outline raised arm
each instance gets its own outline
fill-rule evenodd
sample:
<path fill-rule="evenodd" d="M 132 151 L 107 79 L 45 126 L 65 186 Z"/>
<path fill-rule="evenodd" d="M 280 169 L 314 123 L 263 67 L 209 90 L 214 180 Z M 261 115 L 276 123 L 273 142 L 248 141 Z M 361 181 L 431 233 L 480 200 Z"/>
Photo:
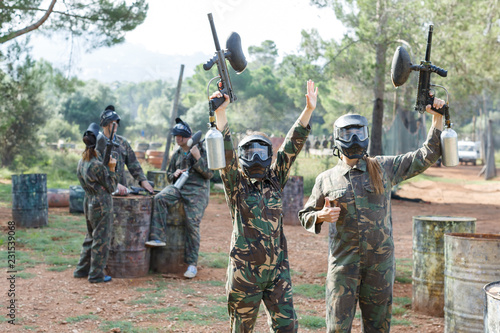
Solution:
<path fill-rule="evenodd" d="M 317 101 L 318 92 L 318 88 L 317 88 L 312 80 L 308 80 L 307 83 L 306 104 L 305 108 L 301 114 L 298 119 L 305 128 L 308 125 L 313 111 L 315 110 Z"/>

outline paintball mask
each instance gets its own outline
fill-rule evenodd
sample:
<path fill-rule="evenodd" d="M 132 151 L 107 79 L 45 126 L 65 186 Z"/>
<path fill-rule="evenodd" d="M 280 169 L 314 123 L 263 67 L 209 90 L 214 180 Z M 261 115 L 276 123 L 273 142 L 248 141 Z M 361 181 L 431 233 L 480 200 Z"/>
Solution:
<path fill-rule="evenodd" d="M 270 140 L 264 136 L 260 135 L 250 135 L 241 141 L 238 146 L 238 154 L 239 162 L 248 178 L 264 178 L 269 170 L 272 158 L 272 144 Z"/>
<path fill-rule="evenodd" d="M 113 105 L 108 105 L 102 113 L 101 112 L 100 119 L 100 125 L 101 127 L 105 127 L 113 121 L 116 120 L 116 121 L 119 126 L 120 119 L 119 115 L 115 112 L 115 109 Z"/>
<path fill-rule="evenodd" d="M 91 148 L 95 147 L 96 141 L 96 139 L 99 133 L 99 126 L 95 123 L 91 123 L 88 128 L 84 133 L 83 136 L 83 140 L 87 147 Z"/>
<path fill-rule="evenodd" d="M 344 115 L 337 119 L 334 125 L 334 133 L 335 149 L 339 151 L 344 155 L 350 159 L 361 158 L 366 155 L 369 142 L 368 125 L 367 119 L 360 115 Z"/>
<path fill-rule="evenodd" d="M 187 123 L 183 121 L 179 118 L 175 118 L 176 124 L 172 130 L 172 135 L 174 136 L 178 136 L 178 135 L 183 137 L 188 138 L 192 136 L 192 132 L 191 129 Z"/>

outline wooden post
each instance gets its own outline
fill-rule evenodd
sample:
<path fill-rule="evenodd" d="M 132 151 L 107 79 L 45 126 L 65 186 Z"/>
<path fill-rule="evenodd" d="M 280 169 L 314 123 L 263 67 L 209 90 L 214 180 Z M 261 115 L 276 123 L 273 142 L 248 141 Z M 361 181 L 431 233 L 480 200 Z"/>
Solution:
<path fill-rule="evenodd" d="M 171 117 L 170 126 L 169 130 L 167 134 L 167 140 L 165 150 L 161 167 L 161 171 L 165 171 L 167 167 L 169 160 L 169 152 L 171 141 L 171 133 L 172 129 L 175 125 L 175 120 L 177 117 L 178 108 L 178 104 L 180 93 L 183 75 L 184 68 L 184 64 L 181 64 L 180 72 L 177 87 L 175 96 L 172 109 Z"/>

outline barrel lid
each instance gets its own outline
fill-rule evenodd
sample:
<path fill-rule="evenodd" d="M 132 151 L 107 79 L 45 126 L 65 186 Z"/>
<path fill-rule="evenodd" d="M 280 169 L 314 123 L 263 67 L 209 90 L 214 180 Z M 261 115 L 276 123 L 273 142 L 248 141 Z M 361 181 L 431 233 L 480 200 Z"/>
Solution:
<path fill-rule="evenodd" d="M 427 221 L 438 222 L 466 222 L 475 221 L 478 219 L 471 217 L 464 217 L 444 216 L 413 216 L 414 221 L 415 220 Z"/>
<path fill-rule="evenodd" d="M 500 300 L 500 281 L 496 281 L 498 282 L 493 282 L 486 285 L 485 285 L 483 289 L 484 289 L 487 295 L 495 299 Z"/>

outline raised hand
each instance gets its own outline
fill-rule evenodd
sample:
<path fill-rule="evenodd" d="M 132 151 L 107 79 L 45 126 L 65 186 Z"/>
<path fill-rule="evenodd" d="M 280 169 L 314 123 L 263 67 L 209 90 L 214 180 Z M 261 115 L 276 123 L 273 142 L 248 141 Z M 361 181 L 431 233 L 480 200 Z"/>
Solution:
<path fill-rule="evenodd" d="M 307 83 L 307 87 L 306 102 L 306 108 L 313 110 L 316 108 L 318 92 L 318 88 L 315 89 L 315 85 L 313 81 L 308 79 Z"/>

